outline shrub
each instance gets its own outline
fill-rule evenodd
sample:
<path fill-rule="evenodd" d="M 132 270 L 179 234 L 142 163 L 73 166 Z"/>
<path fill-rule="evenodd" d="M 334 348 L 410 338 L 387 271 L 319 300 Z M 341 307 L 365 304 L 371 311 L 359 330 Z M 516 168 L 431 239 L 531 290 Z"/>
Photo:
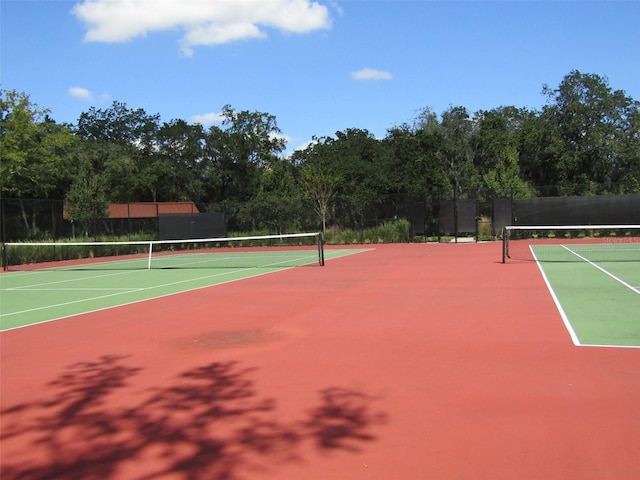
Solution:
<path fill-rule="evenodd" d="M 356 244 L 361 243 L 365 244 L 374 243 L 398 243 L 407 242 L 409 238 L 409 222 L 405 219 L 386 222 L 378 226 L 360 230 L 350 230 L 348 229 L 342 230 L 335 228 L 328 229 L 325 233 L 325 241 L 329 244 Z"/>

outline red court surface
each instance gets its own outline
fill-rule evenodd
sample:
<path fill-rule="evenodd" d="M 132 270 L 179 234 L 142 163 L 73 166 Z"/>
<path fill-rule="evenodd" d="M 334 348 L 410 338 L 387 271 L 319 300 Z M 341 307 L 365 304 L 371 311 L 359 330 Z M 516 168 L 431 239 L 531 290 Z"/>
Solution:
<path fill-rule="evenodd" d="M 534 262 L 501 265 L 499 243 L 448 245 L 417 244 L 377 246 L 371 251 L 327 262 L 326 267 L 304 267 L 0 334 L 2 353 L 1 480 L 24 479 L 349 479 L 640 479 L 640 349 L 574 347 Z"/>

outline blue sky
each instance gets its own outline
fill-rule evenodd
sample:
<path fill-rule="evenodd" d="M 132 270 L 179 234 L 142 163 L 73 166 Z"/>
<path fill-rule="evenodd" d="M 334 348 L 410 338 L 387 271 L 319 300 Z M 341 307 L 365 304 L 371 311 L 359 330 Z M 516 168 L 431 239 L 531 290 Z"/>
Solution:
<path fill-rule="evenodd" d="M 108 108 L 114 100 L 159 116 L 163 122 L 178 119 L 211 125 L 227 103 L 237 110 L 259 111 L 275 115 L 290 150 L 302 146 L 314 136 L 333 135 L 348 128 L 365 129 L 381 139 L 391 127 L 412 121 L 419 110 L 430 106 L 438 115 L 452 106 L 464 106 L 472 113 L 505 105 L 540 109 L 547 101 L 541 93 L 544 83 L 555 88 L 572 69 L 607 76 L 610 86 L 640 101 L 640 1 L 564 2 L 483 1 L 463 2 L 355 0 L 137 0 L 121 1 L 1 0 L 0 88 L 25 92 L 38 106 L 50 109 L 55 121 L 73 123 L 89 108 Z"/>

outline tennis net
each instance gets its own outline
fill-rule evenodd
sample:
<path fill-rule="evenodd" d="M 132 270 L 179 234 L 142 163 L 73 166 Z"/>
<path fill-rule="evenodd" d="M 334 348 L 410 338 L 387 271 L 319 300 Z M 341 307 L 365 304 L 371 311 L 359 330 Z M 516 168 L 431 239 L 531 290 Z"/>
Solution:
<path fill-rule="evenodd" d="M 39 268 L 88 269 L 164 269 L 195 268 L 265 268 L 274 269 L 310 265 L 324 265 L 324 241 L 321 233 L 300 233 L 292 234 L 182 240 L 161 240 L 118 242 L 101 241 L 91 242 L 16 242 L 4 243 L 2 247 L 2 258 L 4 270 L 19 270 Z"/>
<path fill-rule="evenodd" d="M 640 262 L 640 225 L 579 225 L 575 226 L 505 226 L 502 235 L 502 262 L 513 261 L 569 262 L 583 261 L 594 262 Z"/>

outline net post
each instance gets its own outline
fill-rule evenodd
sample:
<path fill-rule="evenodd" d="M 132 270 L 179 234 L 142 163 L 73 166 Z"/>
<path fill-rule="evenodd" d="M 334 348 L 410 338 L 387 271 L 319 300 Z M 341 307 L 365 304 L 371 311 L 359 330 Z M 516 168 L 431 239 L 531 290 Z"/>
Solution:
<path fill-rule="evenodd" d="M 8 259 L 7 254 L 6 245 L 3 241 L 2 246 L 2 266 L 4 271 L 7 271 L 8 269 Z"/>
<path fill-rule="evenodd" d="M 324 241 L 323 234 L 320 232 L 318 235 L 318 241 L 317 239 L 318 245 L 319 263 L 320 267 L 325 265 L 324 250 Z"/>
<path fill-rule="evenodd" d="M 147 269 L 150 270 L 151 268 L 152 253 L 153 245 L 153 241 L 150 241 L 149 243 L 149 247 L 148 260 Z"/>
<path fill-rule="evenodd" d="M 503 226 L 502 233 L 502 263 L 504 264 L 506 263 L 506 259 L 508 255 L 508 248 L 507 231 L 508 231 L 506 226 Z"/>

